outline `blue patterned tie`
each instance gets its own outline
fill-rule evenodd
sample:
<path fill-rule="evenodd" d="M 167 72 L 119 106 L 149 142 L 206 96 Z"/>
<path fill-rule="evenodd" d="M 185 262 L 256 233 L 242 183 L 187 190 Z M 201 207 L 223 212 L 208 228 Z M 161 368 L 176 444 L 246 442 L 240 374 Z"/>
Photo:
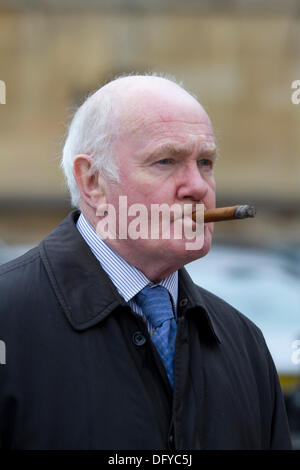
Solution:
<path fill-rule="evenodd" d="M 142 309 L 144 315 L 155 330 L 152 336 L 152 339 L 160 355 L 166 370 L 170 383 L 173 389 L 174 375 L 174 357 L 176 333 L 177 326 L 174 318 L 171 300 L 168 292 L 166 288 L 160 285 L 152 287 L 147 286 L 140 291 L 136 296 L 136 300 L 138 304 Z"/>

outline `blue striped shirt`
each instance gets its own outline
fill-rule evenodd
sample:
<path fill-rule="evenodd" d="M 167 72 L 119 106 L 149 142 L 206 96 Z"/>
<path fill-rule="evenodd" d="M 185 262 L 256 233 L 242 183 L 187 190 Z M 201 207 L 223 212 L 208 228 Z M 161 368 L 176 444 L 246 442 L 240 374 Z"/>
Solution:
<path fill-rule="evenodd" d="M 126 261 L 116 252 L 112 249 L 99 237 L 94 229 L 88 222 L 82 213 L 77 222 L 77 228 L 106 273 L 109 277 L 122 297 L 127 301 L 134 312 L 138 314 L 143 315 L 141 308 L 137 304 L 134 299 L 135 295 L 147 285 L 155 285 L 138 269 Z M 158 283 L 166 288 L 170 293 L 173 305 L 173 310 L 176 316 L 178 293 L 178 270 Z M 148 324 L 149 331 L 151 329 Z"/>

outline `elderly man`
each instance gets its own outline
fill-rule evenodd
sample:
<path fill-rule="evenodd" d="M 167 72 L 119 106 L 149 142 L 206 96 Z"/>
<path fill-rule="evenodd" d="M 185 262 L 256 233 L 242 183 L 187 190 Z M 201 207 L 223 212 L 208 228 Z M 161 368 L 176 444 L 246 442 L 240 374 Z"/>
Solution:
<path fill-rule="evenodd" d="M 205 223 L 200 245 L 187 250 L 187 236 L 175 237 L 175 224 L 197 226 L 188 215 L 170 218 L 170 238 L 129 236 L 129 231 L 121 235 L 120 218 L 124 216 L 119 199 L 125 196 L 128 209 L 138 202 L 146 211 L 146 221 L 151 222 L 151 205 L 156 204 L 212 208 L 215 204 L 214 169 L 216 150 L 211 122 L 199 102 L 173 81 L 155 76 L 129 76 L 112 81 L 87 99 L 74 116 L 65 145 L 62 163 L 75 209 L 38 247 L 0 268 L 0 333 L 6 347 L 6 364 L 0 366 L 0 438 L 2 448 L 40 449 L 290 449 L 290 440 L 286 416 L 276 370 L 260 330 L 249 320 L 216 296 L 193 284 L 183 266 L 209 252 L 214 225 Z M 109 207 L 115 208 L 117 225 L 104 240 L 102 234 Z"/>

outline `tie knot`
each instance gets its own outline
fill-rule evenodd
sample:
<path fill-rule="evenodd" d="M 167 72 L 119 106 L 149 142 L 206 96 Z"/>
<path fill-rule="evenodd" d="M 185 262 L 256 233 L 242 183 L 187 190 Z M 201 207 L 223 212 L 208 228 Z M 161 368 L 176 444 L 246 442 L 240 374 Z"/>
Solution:
<path fill-rule="evenodd" d="M 165 321 L 173 318 L 173 312 L 172 305 L 169 293 L 165 287 L 159 285 L 154 287 L 147 286 L 140 291 L 136 296 L 136 300 L 138 305 L 142 308 L 143 313 L 150 323 L 156 328 L 161 326 Z"/>

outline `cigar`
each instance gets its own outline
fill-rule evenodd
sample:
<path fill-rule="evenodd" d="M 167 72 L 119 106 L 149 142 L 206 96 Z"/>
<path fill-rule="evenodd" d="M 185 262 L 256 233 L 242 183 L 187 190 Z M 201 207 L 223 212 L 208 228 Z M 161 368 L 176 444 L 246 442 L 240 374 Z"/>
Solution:
<path fill-rule="evenodd" d="M 204 213 L 204 222 L 213 222 L 231 220 L 238 219 L 251 218 L 255 217 L 256 211 L 254 207 L 249 205 L 234 205 L 236 206 L 225 207 L 206 210 Z M 196 222 L 196 216 L 197 212 L 196 211 L 192 213 L 192 219 Z"/>

